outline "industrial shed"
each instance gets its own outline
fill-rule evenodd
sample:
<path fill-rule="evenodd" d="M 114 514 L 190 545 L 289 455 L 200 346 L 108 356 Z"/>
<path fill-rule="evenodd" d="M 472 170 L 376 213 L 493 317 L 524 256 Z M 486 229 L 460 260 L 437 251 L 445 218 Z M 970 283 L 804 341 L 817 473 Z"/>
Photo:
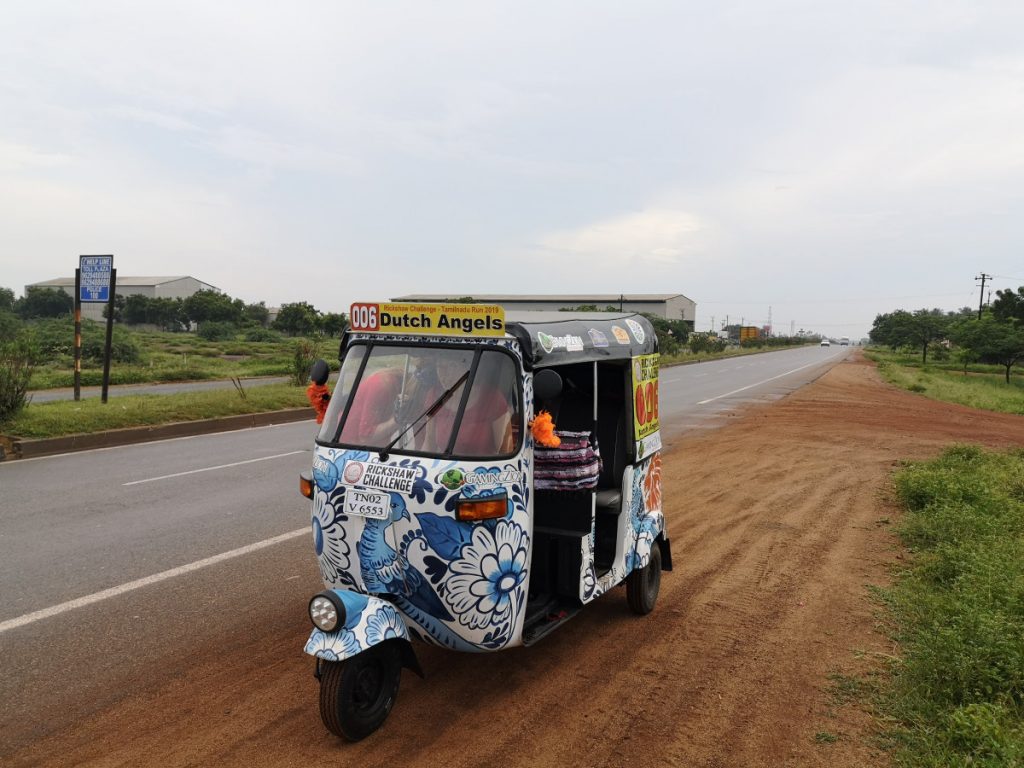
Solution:
<path fill-rule="evenodd" d="M 117 275 L 116 294 L 121 296 L 136 295 L 143 295 L 149 298 L 187 298 L 201 290 L 209 290 L 220 292 L 220 289 L 190 276 L 135 277 Z M 73 276 L 66 278 L 60 278 L 34 283 L 26 286 L 26 294 L 29 288 L 50 288 L 63 290 L 69 295 L 74 296 L 75 280 Z M 104 303 L 82 303 L 82 318 L 103 321 Z"/>
<path fill-rule="evenodd" d="M 558 310 L 586 305 L 595 305 L 599 311 L 610 305 L 623 312 L 641 312 L 672 320 L 685 320 L 692 328 L 695 320 L 696 302 L 681 294 L 585 294 L 545 295 L 483 294 L 466 294 L 475 302 L 501 305 L 506 311 Z M 449 294 L 414 294 L 390 298 L 395 302 L 449 302 L 466 297 Z"/>

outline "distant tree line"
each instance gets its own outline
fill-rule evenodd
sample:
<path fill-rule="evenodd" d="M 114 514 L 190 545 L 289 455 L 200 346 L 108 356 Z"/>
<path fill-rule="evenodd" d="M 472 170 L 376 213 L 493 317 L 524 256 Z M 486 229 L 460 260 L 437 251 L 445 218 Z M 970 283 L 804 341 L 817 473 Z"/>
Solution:
<path fill-rule="evenodd" d="M 927 364 L 929 354 L 947 355 L 954 350 L 965 366 L 972 362 L 977 362 L 1002 365 L 1005 372 L 1005 381 L 1009 383 L 1013 366 L 1024 358 L 1024 285 L 1015 291 L 1010 289 L 996 291 L 997 298 L 980 312 L 966 307 L 954 312 L 937 309 L 901 310 L 877 315 L 869 335 L 872 342 L 889 347 L 895 351 L 903 347 L 913 347 L 921 352 L 922 364 Z"/>
<path fill-rule="evenodd" d="M 272 324 L 268 321 L 270 313 L 264 302 L 248 303 L 224 293 L 201 289 L 187 298 L 155 298 L 136 294 L 115 296 L 113 305 L 114 322 L 126 325 L 150 325 L 166 331 L 182 332 L 194 329 L 202 336 L 211 339 L 232 338 L 241 331 L 250 331 L 247 336 L 259 336 L 250 332 L 254 329 L 270 329 L 292 336 L 339 336 L 349 326 L 345 313 L 321 312 L 307 302 L 284 304 Z M 6 327 L 11 333 L 11 322 L 16 319 L 27 320 L 62 317 L 74 312 L 74 299 L 63 290 L 43 287 L 30 287 L 23 298 L 15 298 L 14 290 L 0 287 L 0 335 Z M 104 318 L 108 309 L 104 305 Z"/>

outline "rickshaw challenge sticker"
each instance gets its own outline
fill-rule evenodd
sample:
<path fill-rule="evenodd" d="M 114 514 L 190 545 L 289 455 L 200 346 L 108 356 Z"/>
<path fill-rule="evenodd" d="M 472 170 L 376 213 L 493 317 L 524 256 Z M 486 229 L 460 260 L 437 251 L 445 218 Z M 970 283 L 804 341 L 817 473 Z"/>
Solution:
<path fill-rule="evenodd" d="M 402 467 L 388 464 L 372 463 L 366 463 L 355 461 L 348 461 L 345 466 L 343 479 L 346 484 L 359 486 L 384 491 L 396 491 L 406 494 L 411 494 L 417 474 L 417 469 L 410 467 Z"/>

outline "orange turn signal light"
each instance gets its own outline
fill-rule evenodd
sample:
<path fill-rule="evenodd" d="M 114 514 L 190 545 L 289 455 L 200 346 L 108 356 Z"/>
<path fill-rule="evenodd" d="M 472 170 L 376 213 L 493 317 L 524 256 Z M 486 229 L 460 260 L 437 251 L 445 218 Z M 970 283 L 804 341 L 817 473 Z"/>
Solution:
<path fill-rule="evenodd" d="M 311 476 L 305 473 L 301 473 L 299 480 L 299 486 L 300 494 L 305 497 L 311 499 L 313 498 L 313 482 Z"/>
<path fill-rule="evenodd" d="M 460 500 L 457 505 L 456 516 L 459 521 L 474 521 L 504 517 L 507 512 L 507 500 L 505 496 L 496 496 L 477 499 L 470 499 Z"/>

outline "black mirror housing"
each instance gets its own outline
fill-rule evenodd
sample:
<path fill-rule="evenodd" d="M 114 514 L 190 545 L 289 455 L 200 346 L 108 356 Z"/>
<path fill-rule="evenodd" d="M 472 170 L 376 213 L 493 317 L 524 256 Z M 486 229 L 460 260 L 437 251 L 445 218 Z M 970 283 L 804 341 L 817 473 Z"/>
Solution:
<path fill-rule="evenodd" d="M 536 372 L 533 377 L 534 393 L 535 400 L 542 402 L 549 401 L 557 397 L 561 394 L 563 387 L 563 383 L 561 375 L 553 369 L 545 368 Z"/>
<path fill-rule="evenodd" d="M 328 379 L 330 372 L 328 364 L 324 359 L 318 359 L 311 365 L 310 380 L 315 384 L 320 385 L 324 385 Z"/>

